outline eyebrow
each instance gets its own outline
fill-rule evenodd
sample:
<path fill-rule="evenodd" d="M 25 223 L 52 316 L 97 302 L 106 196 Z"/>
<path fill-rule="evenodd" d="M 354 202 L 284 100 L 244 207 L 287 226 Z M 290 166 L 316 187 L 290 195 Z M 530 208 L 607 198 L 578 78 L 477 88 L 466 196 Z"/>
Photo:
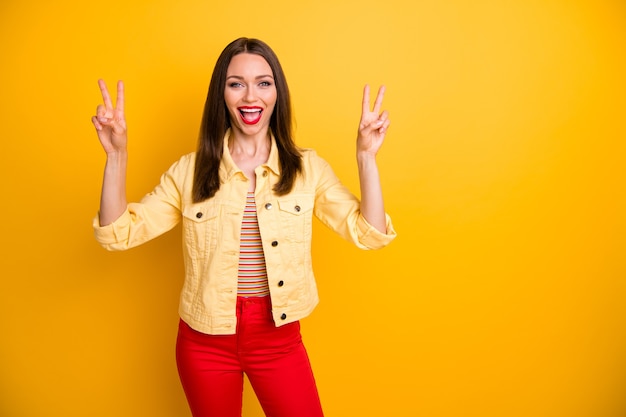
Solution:
<path fill-rule="evenodd" d="M 264 75 L 260 75 L 255 77 L 255 79 L 272 78 L 272 79 L 275 78 L 271 75 L 268 74 Z M 244 79 L 244 77 L 239 75 L 231 75 L 227 77 L 227 80 L 231 78 L 242 80 Z"/>

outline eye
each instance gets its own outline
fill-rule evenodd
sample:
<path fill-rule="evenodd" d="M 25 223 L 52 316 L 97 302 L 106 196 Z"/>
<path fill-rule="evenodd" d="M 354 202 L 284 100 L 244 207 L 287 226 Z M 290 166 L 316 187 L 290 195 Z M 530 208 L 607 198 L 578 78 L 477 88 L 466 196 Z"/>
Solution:
<path fill-rule="evenodd" d="M 242 86 L 243 85 L 239 82 L 232 82 L 228 84 L 229 87 L 234 88 L 238 88 Z"/>
<path fill-rule="evenodd" d="M 262 87 L 269 87 L 273 84 L 269 81 L 262 81 L 258 84 Z"/>

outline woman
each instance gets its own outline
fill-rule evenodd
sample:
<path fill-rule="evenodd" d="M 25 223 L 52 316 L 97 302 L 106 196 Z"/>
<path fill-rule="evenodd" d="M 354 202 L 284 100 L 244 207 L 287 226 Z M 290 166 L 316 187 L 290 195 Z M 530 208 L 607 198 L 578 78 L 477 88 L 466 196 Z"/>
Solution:
<path fill-rule="evenodd" d="M 159 185 L 138 203 L 127 203 L 125 188 L 127 148 L 123 82 L 118 82 L 115 107 L 102 79 L 99 83 L 104 103 L 99 105 L 92 121 L 107 156 L 99 214 L 93 221 L 97 240 L 108 250 L 126 250 L 166 232 L 183 220 L 185 279 L 180 300 L 180 322 L 177 343 L 177 363 L 180 376 L 193 416 L 241 416 L 243 377 L 245 371 L 267 416 L 319 417 L 323 414 L 309 361 L 301 339 L 299 320 L 307 316 L 319 301 L 310 257 L 312 214 L 340 235 L 364 249 L 379 249 L 396 237 L 389 216 L 385 213 L 376 159 L 390 122 L 387 112 L 380 112 L 384 91 L 381 87 L 371 112 L 368 86 L 364 89 L 362 114 L 357 137 L 357 157 L 361 191 L 361 202 L 340 183 L 328 164 L 313 151 L 296 147 L 292 135 L 291 104 L 286 79 L 275 53 L 264 43 L 255 39 L 239 38 L 228 45 L 217 60 L 208 91 L 197 152 L 182 156 L 162 177 Z"/>

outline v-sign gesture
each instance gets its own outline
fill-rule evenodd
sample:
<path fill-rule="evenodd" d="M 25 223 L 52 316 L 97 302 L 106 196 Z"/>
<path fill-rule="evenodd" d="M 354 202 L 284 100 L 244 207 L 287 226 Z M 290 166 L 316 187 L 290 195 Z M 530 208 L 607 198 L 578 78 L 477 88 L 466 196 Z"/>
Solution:
<path fill-rule="evenodd" d="M 367 222 L 381 232 L 386 234 L 386 218 L 378 167 L 376 161 L 376 155 L 383 143 L 390 122 L 387 110 L 381 113 L 381 109 L 385 88 L 381 85 L 376 98 L 373 110 L 370 110 L 370 87 L 366 85 L 363 92 L 362 113 L 357 136 L 357 162 L 361 192 L 361 211 Z"/>
<path fill-rule="evenodd" d="M 116 104 L 114 107 L 104 80 L 99 80 L 98 82 L 101 92 L 103 100 L 103 104 L 98 105 L 95 116 L 92 117 L 92 122 L 96 128 L 99 139 L 106 153 L 109 154 L 121 151 L 126 149 L 127 141 L 127 137 L 126 133 L 127 129 L 124 112 L 124 85 L 122 81 L 118 81 L 117 86 L 117 93 Z"/>
<path fill-rule="evenodd" d="M 382 145 L 387 130 L 390 124 L 387 111 L 381 112 L 382 103 L 385 90 L 385 86 L 380 87 L 375 101 L 373 110 L 370 110 L 370 86 L 366 85 L 363 93 L 362 110 L 357 139 L 357 153 L 366 152 L 374 156 L 376 155 Z"/>
<path fill-rule="evenodd" d="M 124 83 L 118 80 L 116 104 L 114 107 L 104 80 L 98 81 L 104 103 L 97 106 L 96 115 L 91 118 L 101 144 L 107 155 L 107 161 L 105 167 L 99 213 L 100 225 L 103 226 L 111 223 L 121 216 L 127 207 L 126 192 L 127 152 L 127 128 L 124 113 Z"/>

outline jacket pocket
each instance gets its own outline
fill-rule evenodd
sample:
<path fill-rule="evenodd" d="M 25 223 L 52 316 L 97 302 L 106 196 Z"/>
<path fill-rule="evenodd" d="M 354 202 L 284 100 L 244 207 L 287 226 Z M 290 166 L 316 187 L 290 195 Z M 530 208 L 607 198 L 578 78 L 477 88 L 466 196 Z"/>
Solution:
<path fill-rule="evenodd" d="M 206 201 L 201 203 L 186 206 L 183 210 L 183 226 L 185 237 L 185 244 L 189 252 L 194 254 L 199 258 L 203 258 L 207 257 L 209 252 L 215 249 L 217 238 L 220 209 L 219 205 L 212 201 Z"/>
<path fill-rule="evenodd" d="M 314 194 L 309 194 L 295 195 L 291 194 L 282 199 L 278 199 L 279 214 L 281 223 L 281 229 L 285 231 L 288 239 L 295 242 L 301 242 L 310 240 L 311 236 L 312 217 L 314 201 Z"/>

